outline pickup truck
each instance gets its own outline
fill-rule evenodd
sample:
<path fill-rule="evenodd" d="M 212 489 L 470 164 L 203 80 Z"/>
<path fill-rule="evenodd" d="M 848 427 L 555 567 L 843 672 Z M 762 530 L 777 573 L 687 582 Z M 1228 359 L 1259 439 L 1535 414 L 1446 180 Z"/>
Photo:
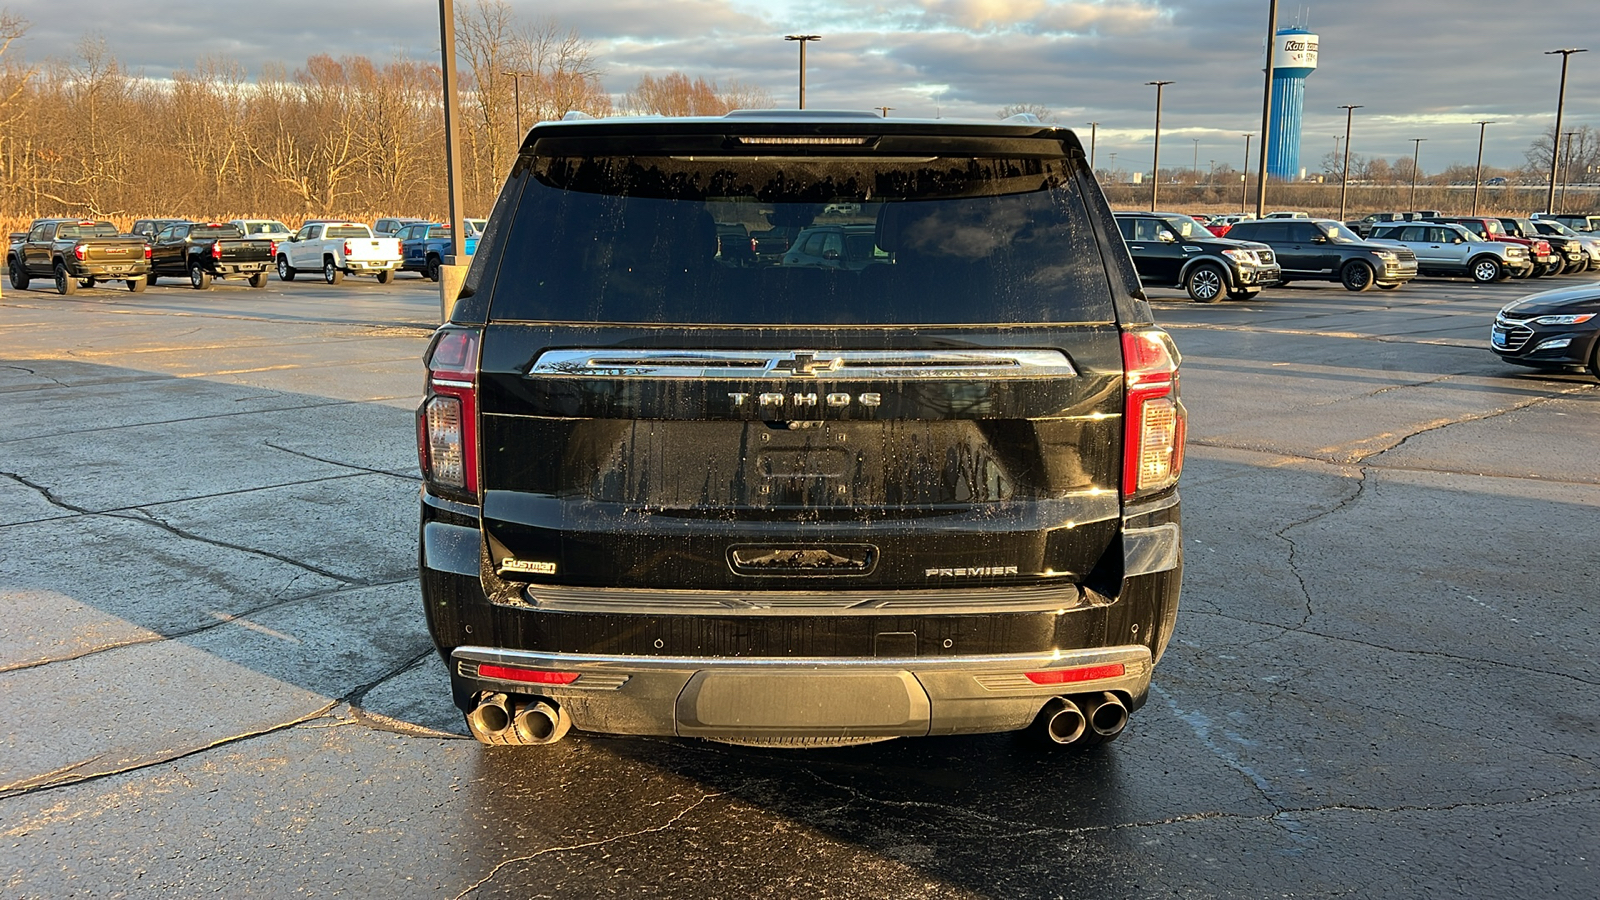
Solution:
<path fill-rule="evenodd" d="M 58 294 L 74 294 L 82 282 L 91 287 L 98 280 L 120 280 L 126 282 L 130 291 L 141 292 L 146 288 L 151 248 L 142 236 L 123 236 L 111 222 L 71 219 L 47 219 L 36 222 L 22 241 L 12 244 L 8 250 L 7 264 L 11 285 L 18 290 L 27 288 L 32 278 L 53 278 Z"/>
<path fill-rule="evenodd" d="M 301 269 L 320 270 L 327 284 L 339 284 L 347 274 L 374 274 L 381 285 L 391 282 L 401 263 L 400 242 L 395 238 L 376 238 L 368 226 L 360 223 L 338 222 L 311 222 L 303 225 L 300 230 L 287 241 L 278 243 L 276 259 L 277 272 L 281 280 L 292 281 Z"/>
<path fill-rule="evenodd" d="M 447 224 L 422 222 L 402 226 L 395 236 L 401 242 L 402 260 L 401 270 L 419 272 L 427 279 L 438 282 L 444 258 L 451 254 L 451 228 Z M 475 253 L 479 235 L 469 224 L 464 240 L 464 252 L 468 257 Z"/>
<path fill-rule="evenodd" d="M 271 239 L 245 237 L 237 226 L 231 224 L 183 222 L 169 225 L 157 234 L 152 243 L 151 269 L 147 279 L 153 286 L 159 277 L 186 277 L 194 289 L 209 290 L 213 278 L 245 277 L 252 288 L 265 287 L 268 272 L 273 265 L 275 244 Z"/>

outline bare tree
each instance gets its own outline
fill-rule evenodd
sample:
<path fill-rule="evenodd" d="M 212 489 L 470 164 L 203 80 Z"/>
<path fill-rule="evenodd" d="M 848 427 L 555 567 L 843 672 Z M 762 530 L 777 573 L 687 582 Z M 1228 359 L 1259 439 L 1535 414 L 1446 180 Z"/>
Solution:
<path fill-rule="evenodd" d="M 755 108 L 770 108 L 773 104 L 771 97 L 765 90 L 734 82 L 723 88 L 700 77 L 691 81 L 685 73 L 672 72 L 658 78 L 647 74 L 643 76 L 637 86 L 624 97 L 624 105 L 635 113 L 669 116 L 711 116 L 722 115 L 734 109 Z"/>
<path fill-rule="evenodd" d="M 1000 108 L 996 114 L 998 118 L 1003 119 L 1022 114 L 1033 114 L 1042 122 L 1048 122 L 1053 121 L 1053 111 L 1047 107 L 1039 104 L 1013 104 Z"/>

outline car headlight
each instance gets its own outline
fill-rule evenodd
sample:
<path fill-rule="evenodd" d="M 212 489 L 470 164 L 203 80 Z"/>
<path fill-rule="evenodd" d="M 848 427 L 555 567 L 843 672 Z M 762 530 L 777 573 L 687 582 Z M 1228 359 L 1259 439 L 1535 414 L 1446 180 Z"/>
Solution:
<path fill-rule="evenodd" d="M 1257 261 L 1255 255 L 1252 251 L 1245 249 L 1236 249 L 1225 249 L 1221 251 L 1222 255 L 1243 263 L 1254 263 Z"/>
<path fill-rule="evenodd" d="M 1565 314 L 1539 317 L 1533 320 L 1535 324 L 1551 326 L 1562 325 L 1573 325 L 1587 322 L 1595 317 L 1596 313 L 1586 313 L 1584 314 Z"/>
<path fill-rule="evenodd" d="M 1376 251 L 1373 251 L 1375 256 L 1387 262 L 1394 262 L 1398 257 L 1394 252 L 1385 250 L 1380 250 Z"/>

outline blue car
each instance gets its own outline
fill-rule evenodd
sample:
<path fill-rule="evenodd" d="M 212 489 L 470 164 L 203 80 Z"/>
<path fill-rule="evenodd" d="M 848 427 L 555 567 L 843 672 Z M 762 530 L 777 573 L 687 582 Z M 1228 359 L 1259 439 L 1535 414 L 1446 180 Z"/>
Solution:
<path fill-rule="evenodd" d="M 402 254 L 401 271 L 417 272 L 436 283 L 439 279 L 439 270 L 445 257 L 450 254 L 451 232 L 449 224 L 421 222 L 403 227 L 395 235 L 400 240 Z M 464 252 L 470 256 L 475 252 L 479 234 L 477 230 L 469 226 L 464 242 Z"/>

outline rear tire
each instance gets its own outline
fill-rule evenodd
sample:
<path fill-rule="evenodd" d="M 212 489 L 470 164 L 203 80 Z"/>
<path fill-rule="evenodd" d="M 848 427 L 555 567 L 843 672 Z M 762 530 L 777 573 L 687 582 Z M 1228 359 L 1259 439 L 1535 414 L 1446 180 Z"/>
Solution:
<path fill-rule="evenodd" d="M 436 283 L 440 281 L 441 273 L 441 259 L 436 255 L 429 255 L 426 260 L 424 271 L 424 276 L 429 280 Z"/>
<path fill-rule="evenodd" d="M 1200 264 L 1191 269 L 1185 279 L 1185 287 L 1192 299 L 1201 303 L 1213 303 L 1221 300 L 1226 289 L 1226 275 L 1216 265 Z"/>
<path fill-rule="evenodd" d="M 277 271 L 280 281 L 291 282 L 295 279 L 297 270 L 289 264 L 286 255 L 280 255 L 277 259 Z"/>
<path fill-rule="evenodd" d="M 147 277 L 139 277 L 128 279 L 126 283 L 130 292 L 137 293 L 141 293 L 145 291 L 148 286 L 148 282 Z"/>
<path fill-rule="evenodd" d="M 1504 276 L 1504 268 L 1497 260 L 1491 257 L 1483 257 L 1471 262 L 1471 276 L 1474 282 L 1481 284 L 1487 284 L 1502 280 Z"/>
<path fill-rule="evenodd" d="M 54 268 L 54 276 L 56 288 L 59 295 L 71 295 L 75 293 L 78 287 L 77 280 L 69 276 L 63 264 L 57 263 Z"/>
<path fill-rule="evenodd" d="M 1348 262 L 1341 270 L 1340 275 L 1341 282 L 1346 289 L 1353 292 L 1363 292 L 1368 290 L 1372 287 L 1375 280 L 1375 270 L 1369 264 L 1359 261 Z"/>
<path fill-rule="evenodd" d="M 342 282 L 344 275 L 343 271 L 336 266 L 333 259 L 330 257 L 324 259 L 323 274 L 326 283 L 330 285 L 336 285 Z"/>
<path fill-rule="evenodd" d="M 267 283 L 268 278 L 266 271 L 250 274 L 248 279 L 248 283 L 251 288 L 263 288 Z"/>
<path fill-rule="evenodd" d="M 147 286 L 155 286 L 158 282 L 158 275 L 151 271 L 146 277 Z"/>
<path fill-rule="evenodd" d="M 395 272 L 392 270 L 383 270 L 378 272 L 376 277 L 379 284 L 389 284 L 394 280 Z"/>
<path fill-rule="evenodd" d="M 31 279 L 16 258 L 9 260 L 8 273 L 11 286 L 17 290 L 27 290 Z"/>
<path fill-rule="evenodd" d="M 211 286 L 211 275 L 203 269 L 198 266 L 191 266 L 189 270 L 189 278 L 191 287 L 197 290 L 209 290 Z"/>

